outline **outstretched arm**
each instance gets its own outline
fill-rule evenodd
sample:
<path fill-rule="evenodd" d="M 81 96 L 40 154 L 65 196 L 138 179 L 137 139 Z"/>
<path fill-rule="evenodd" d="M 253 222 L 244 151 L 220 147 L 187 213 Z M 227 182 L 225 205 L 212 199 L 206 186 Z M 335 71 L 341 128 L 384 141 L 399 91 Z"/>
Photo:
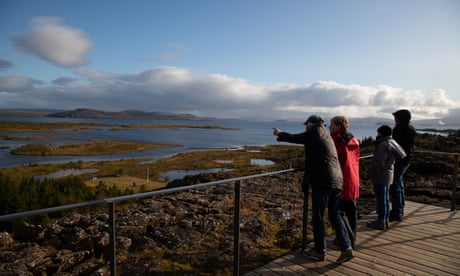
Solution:
<path fill-rule="evenodd" d="M 275 136 L 279 136 L 277 137 L 277 141 L 280 141 L 299 144 L 305 144 L 306 139 L 305 138 L 306 132 L 298 134 L 291 134 L 286 132 L 282 132 L 279 128 L 273 128 L 273 133 Z"/>

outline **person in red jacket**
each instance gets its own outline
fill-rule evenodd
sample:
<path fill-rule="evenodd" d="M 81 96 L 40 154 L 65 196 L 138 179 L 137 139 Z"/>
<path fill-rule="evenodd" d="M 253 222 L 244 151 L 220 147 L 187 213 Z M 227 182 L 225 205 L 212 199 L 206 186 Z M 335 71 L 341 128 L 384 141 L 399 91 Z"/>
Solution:
<path fill-rule="evenodd" d="M 336 147 L 343 177 L 343 188 L 341 196 L 341 210 L 344 216 L 347 219 L 349 228 L 349 234 L 353 248 L 356 238 L 357 208 L 356 202 L 359 197 L 360 181 L 359 171 L 360 149 L 360 144 L 357 138 L 353 136 L 353 134 L 348 131 L 349 127 L 349 120 L 344 116 L 334 116 L 330 122 L 330 132 Z"/>

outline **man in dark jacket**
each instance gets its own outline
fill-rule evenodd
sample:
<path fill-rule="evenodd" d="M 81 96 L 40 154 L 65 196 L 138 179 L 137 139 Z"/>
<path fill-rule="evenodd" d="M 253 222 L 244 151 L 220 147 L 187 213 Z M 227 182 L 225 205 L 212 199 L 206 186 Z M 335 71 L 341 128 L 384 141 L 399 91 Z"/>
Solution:
<path fill-rule="evenodd" d="M 410 110 L 402 109 L 393 113 L 395 124 L 393 131 L 392 137 L 404 150 L 406 154 L 406 157 L 402 159 L 396 159 L 394 167 L 394 178 L 393 183 L 390 187 L 391 207 L 389 221 L 401 221 L 404 214 L 405 198 L 403 178 L 408 168 L 415 143 L 416 135 L 416 129 L 410 124 L 411 116 Z"/>
<path fill-rule="evenodd" d="M 277 140 L 287 142 L 299 144 L 303 144 L 305 149 L 305 172 L 302 187 L 305 193 L 311 186 L 312 196 L 312 217 L 314 240 L 314 248 L 304 253 L 308 258 L 317 261 L 324 261 L 326 254 L 326 242 L 323 216 L 327 206 L 330 221 L 336 233 L 340 248 L 342 252 L 335 263 L 343 263 L 353 258 L 353 253 L 351 243 L 342 217 L 339 213 L 341 192 L 343 184 L 342 174 L 334 142 L 325 127 L 324 122 L 319 116 L 311 115 L 304 124 L 306 125 L 306 131 L 298 134 L 293 134 L 282 132 L 277 128 L 273 128 L 273 134 L 278 136 Z"/>

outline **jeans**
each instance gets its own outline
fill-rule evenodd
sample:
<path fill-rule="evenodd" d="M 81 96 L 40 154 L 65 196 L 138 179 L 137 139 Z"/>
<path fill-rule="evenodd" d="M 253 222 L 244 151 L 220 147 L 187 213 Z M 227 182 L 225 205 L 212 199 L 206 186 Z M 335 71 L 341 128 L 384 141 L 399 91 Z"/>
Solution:
<path fill-rule="evenodd" d="M 351 242 L 348 236 L 346 227 L 345 227 L 343 219 L 340 213 L 340 202 L 341 190 L 331 189 L 329 190 L 324 190 L 312 191 L 312 218 L 315 250 L 319 253 L 326 254 L 326 241 L 324 223 L 324 213 L 327 206 L 328 210 L 329 218 L 334 230 L 335 229 L 337 238 L 340 245 L 340 249 L 343 251 L 351 248 Z"/>
<path fill-rule="evenodd" d="M 402 162 L 401 160 L 396 160 L 394 167 L 394 179 L 393 183 L 390 187 L 390 195 L 391 199 L 392 211 L 391 209 L 392 216 L 402 217 L 404 214 L 405 198 L 404 185 L 403 178 L 409 166 L 409 163 Z"/>
<path fill-rule="evenodd" d="M 342 216 L 347 218 L 348 222 L 351 232 L 353 239 L 352 243 L 354 244 L 354 240 L 356 239 L 356 235 L 357 215 L 357 209 L 356 200 L 341 200 L 341 208 Z"/>
<path fill-rule="evenodd" d="M 390 206 L 389 201 L 389 186 L 385 185 L 375 185 L 374 183 L 374 192 L 376 195 L 376 209 L 378 216 L 377 221 L 378 219 L 378 222 L 383 224 L 389 220 L 389 210 Z"/>

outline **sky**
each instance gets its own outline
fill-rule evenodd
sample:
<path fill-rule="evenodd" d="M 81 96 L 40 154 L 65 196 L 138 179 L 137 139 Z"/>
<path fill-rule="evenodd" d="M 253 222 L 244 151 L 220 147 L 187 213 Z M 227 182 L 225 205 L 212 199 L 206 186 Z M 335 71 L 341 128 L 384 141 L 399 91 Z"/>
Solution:
<path fill-rule="evenodd" d="M 321 1 L 295 0 L 75 0 L 0 0 L 0 109 L 24 108 L 69 110 L 83 108 L 116 111 L 132 109 L 147 111 L 162 111 L 225 118 L 298 119 L 313 114 L 324 116 L 345 115 L 351 118 L 391 118 L 394 111 L 404 108 L 411 111 L 414 119 L 460 118 L 460 0 L 328 0 Z"/>

